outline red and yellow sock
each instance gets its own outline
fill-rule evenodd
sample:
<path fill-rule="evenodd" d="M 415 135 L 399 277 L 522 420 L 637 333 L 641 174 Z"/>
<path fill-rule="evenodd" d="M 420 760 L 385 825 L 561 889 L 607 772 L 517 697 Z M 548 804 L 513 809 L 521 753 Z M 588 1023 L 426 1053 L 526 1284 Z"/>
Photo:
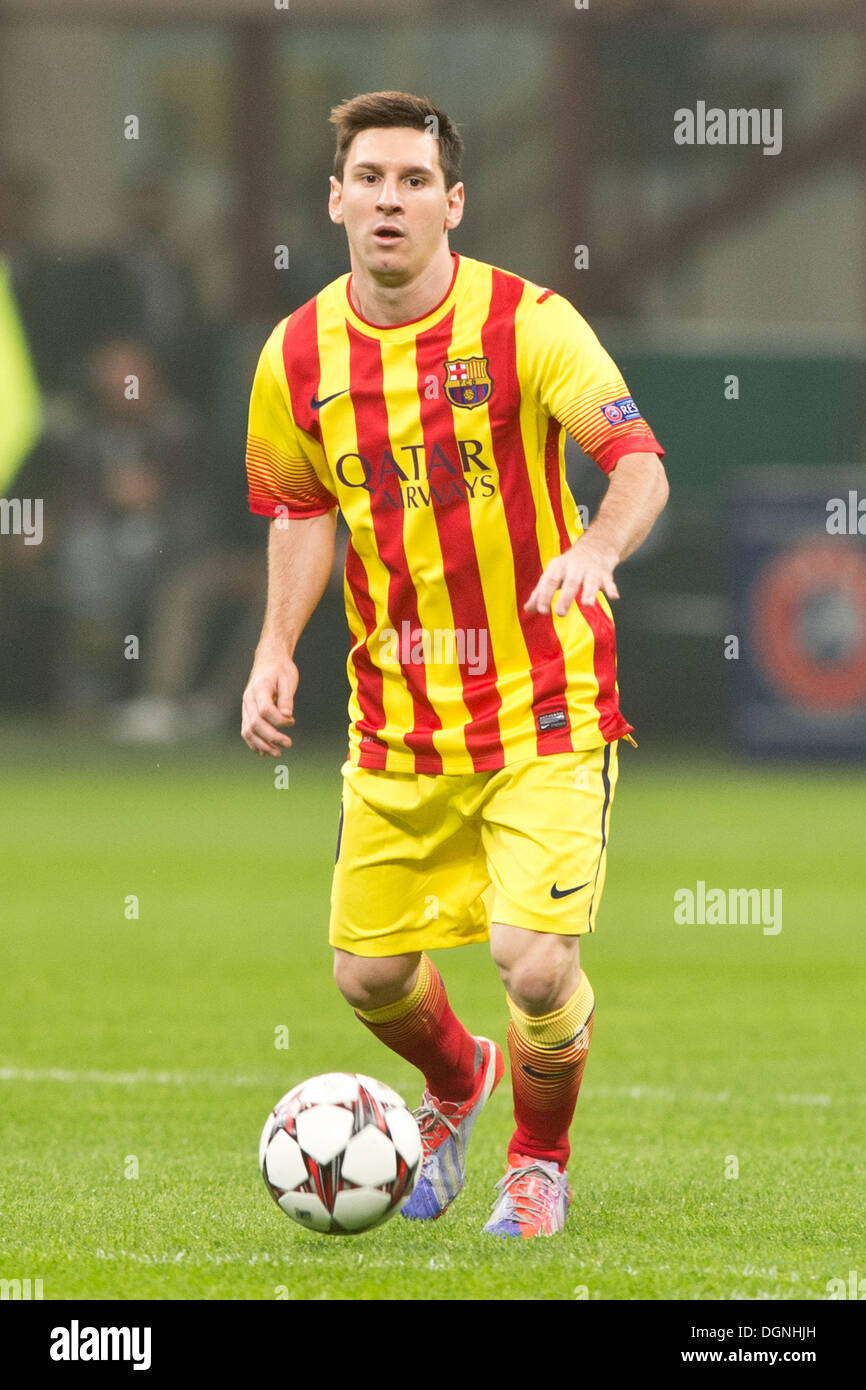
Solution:
<path fill-rule="evenodd" d="M 442 978 L 426 955 L 422 955 L 416 984 L 408 995 L 392 1004 L 373 1010 L 355 1010 L 356 1016 L 387 1046 L 423 1072 L 428 1091 L 440 1101 L 463 1101 L 471 1095 L 475 1087 L 476 1042 L 451 1010 Z"/>
<path fill-rule="evenodd" d="M 579 986 L 569 1000 L 557 1010 L 539 1017 L 527 1016 L 509 997 L 511 1020 L 508 1031 L 508 1042 L 511 1064 L 516 1130 L 509 1145 L 509 1156 L 519 1154 L 556 1162 L 561 1169 L 565 1168 L 570 1152 L 568 1133 L 573 1116 L 592 1034 L 595 1001 L 592 988 L 585 973 L 581 973 Z"/>

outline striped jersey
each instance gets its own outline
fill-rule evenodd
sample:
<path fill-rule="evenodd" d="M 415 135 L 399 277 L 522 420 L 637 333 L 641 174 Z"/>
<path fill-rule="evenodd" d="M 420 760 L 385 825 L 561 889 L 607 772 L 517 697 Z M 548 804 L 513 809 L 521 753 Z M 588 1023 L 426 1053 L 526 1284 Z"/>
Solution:
<path fill-rule="evenodd" d="M 565 429 L 606 473 L 625 452 L 664 452 L 641 416 L 615 364 L 576 309 L 562 297 L 501 269 L 454 253 L 454 276 L 443 302 L 419 320 L 387 328 L 369 323 L 356 312 L 349 297 L 350 275 L 343 275 L 277 325 L 261 352 L 251 394 L 246 462 L 251 511 L 286 522 L 339 508 L 350 531 L 343 589 L 352 644 L 349 656 L 349 761 L 356 766 L 400 772 L 454 774 L 497 769 L 522 758 L 593 747 L 632 732 L 619 708 L 614 628 L 609 605 L 601 593 L 594 607 L 573 603 L 566 615 L 526 613 L 523 607 L 547 564 L 569 547 L 583 529 L 563 469 Z"/>

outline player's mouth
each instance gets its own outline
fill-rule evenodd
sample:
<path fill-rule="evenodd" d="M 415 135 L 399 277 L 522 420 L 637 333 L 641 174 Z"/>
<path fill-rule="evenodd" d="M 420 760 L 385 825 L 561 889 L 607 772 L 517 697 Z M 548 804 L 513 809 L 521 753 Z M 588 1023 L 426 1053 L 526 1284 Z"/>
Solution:
<path fill-rule="evenodd" d="M 397 228 L 390 224 L 381 224 L 373 230 L 373 238 L 380 246 L 390 246 L 394 245 L 404 238 L 404 234 Z"/>

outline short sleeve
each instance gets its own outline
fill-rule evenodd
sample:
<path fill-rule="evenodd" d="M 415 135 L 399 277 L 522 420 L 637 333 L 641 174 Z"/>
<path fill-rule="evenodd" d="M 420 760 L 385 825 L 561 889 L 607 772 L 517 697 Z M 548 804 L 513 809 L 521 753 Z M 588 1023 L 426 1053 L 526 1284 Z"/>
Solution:
<path fill-rule="evenodd" d="M 566 299 L 549 291 L 539 293 L 536 286 L 528 286 L 518 314 L 518 369 L 522 383 L 530 386 L 540 407 L 563 425 L 580 446 L 606 473 L 611 471 L 620 457 L 629 452 L 665 453 L 630 394 L 621 373 L 586 321 Z"/>
<path fill-rule="evenodd" d="M 301 433 L 293 421 L 281 351 L 287 320 L 283 320 L 274 330 L 261 352 L 255 374 L 250 400 L 246 458 L 250 510 L 256 514 L 302 518 L 321 515 L 337 506 L 338 502 L 318 476 Z"/>

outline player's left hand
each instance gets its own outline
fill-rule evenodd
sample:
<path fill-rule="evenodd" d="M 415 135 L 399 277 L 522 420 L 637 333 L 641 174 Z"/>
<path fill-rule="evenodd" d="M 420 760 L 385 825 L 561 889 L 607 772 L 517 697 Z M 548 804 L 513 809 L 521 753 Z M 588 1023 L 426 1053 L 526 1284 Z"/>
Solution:
<path fill-rule="evenodd" d="M 591 606 L 596 603 L 596 594 L 600 590 L 610 599 L 619 598 L 619 592 L 613 577 L 613 571 L 620 558 L 613 547 L 593 539 L 587 532 L 576 540 L 572 547 L 549 563 L 524 606 L 525 611 L 543 613 L 550 611 L 554 593 L 561 590 L 554 610 L 557 616 L 564 616 L 576 597 L 579 603 Z"/>

